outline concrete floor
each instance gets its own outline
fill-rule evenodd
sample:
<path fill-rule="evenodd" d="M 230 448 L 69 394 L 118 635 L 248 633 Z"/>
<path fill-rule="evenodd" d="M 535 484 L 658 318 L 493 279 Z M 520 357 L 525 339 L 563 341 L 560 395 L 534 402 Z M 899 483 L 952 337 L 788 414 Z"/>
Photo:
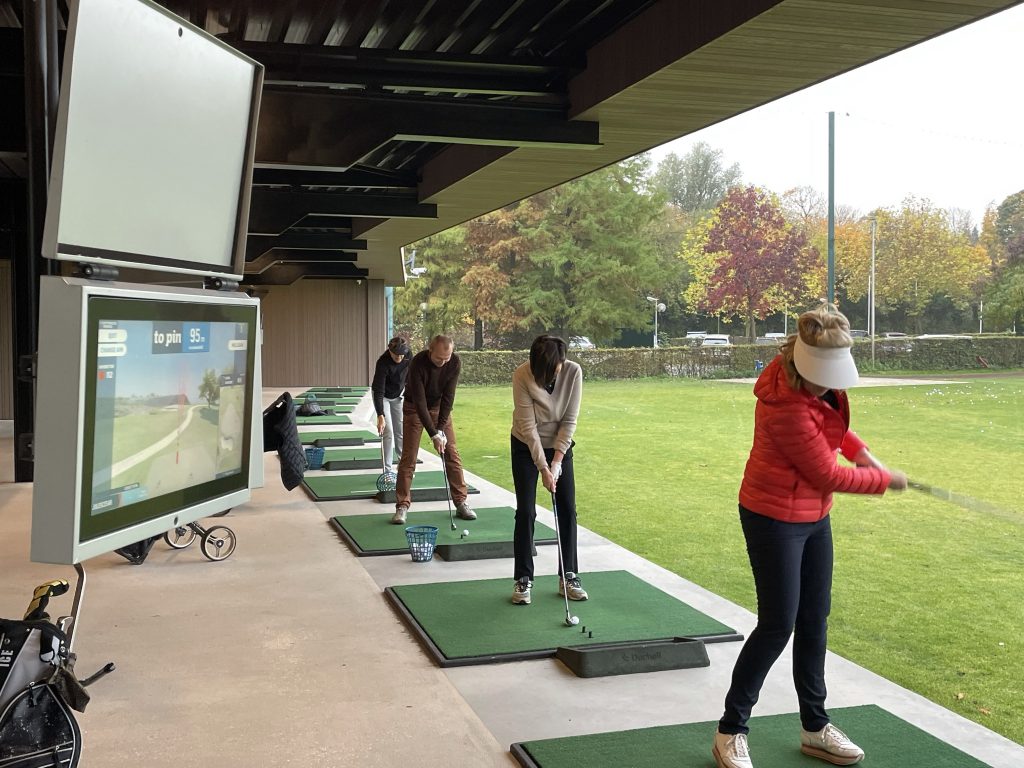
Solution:
<path fill-rule="evenodd" d="M 408 556 L 355 558 L 326 521 L 333 515 L 389 511 L 373 501 L 312 503 L 300 488 L 288 494 L 280 485 L 276 455 L 265 454 L 267 486 L 222 520 L 238 532 L 238 551 L 223 563 L 207 563 L 196 546 L 174 552 L 159 542 L 143 566 L 132 566 L 115 554 L 88 560 L 89 582 L 76 649 L 83 676 L 113 659 L 119 669 L 91 689 L 93 701 L 81 719 L 85 742 L 82 767 L 153 766 L 482 766 L 515 764 L 506 750 L 511 742 L 684 722 L 716 720 L 740 643 L 710 644 L 708 668 L 579 680 L 553 659 L 438 670 L 384 602 L 381 589 L 394 584 L 501 577 L 511 578 L 511 560 L 413 563 Z M 830 653 L 827 664 L 831 707 L 875 703 L 996 768 L 1024 766 L 1024 748 Z M 74 579 L 73 569 L 28 563 L 32 486 L 12 483 L 11 439 L 0 430 L 0 569 L 0 616 L 19 617 L 34 584 L 59 575 Z M 587 571 L 625 569 L 745 634 L 754 626 L 753 614 L 581 528 L 580 558 L 584 579 Z M 786 658 L 770 674 L 755 715 L 797 711 Z M 513 495 L 473 475 L 469 479 L 482 493 L 469 499 L 476 506 L 514 506 Z M 537 573 L 555 572 L 555 547 L 540 547 Z M 367 428 L 372 409 L 366 397 L 354 414 L 355 429 Z M 423 469 L 440 468 L 437 457 L 423 452 Z M 445 502 L 426 502 L 413 508 L 446 509 Z M 263 401 L 270 403 L 280 391 L 266 390 Z M 540 519 L 553 526 L 552 514 L 542 510 Z M 586 603 L 573 609 L 586 622 Z"/>

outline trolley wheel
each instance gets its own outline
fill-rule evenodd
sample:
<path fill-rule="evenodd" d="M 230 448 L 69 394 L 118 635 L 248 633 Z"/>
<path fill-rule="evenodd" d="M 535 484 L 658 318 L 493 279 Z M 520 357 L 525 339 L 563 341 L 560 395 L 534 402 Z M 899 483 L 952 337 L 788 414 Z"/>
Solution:
<path fill-rule="evenodd" d="M 202 552 L 206 557 L 212 561 L 224 560 L 232 554 L 236 546 L 237 540 L 233 530 L 225 526 L 216 526 L 207 530 L 206 534 L 202 538 L 200 544 Z"/>
<path fill-rule="evenodd" d="M 221 517 L 226 515 L 232 511 L 232 507 L 222 511 L 211 515 L 211 517 Z"/>
<path fill-rule="evenodd" d="M 187 526 L 179 526 L 166 532 L 163 537 L 168 546 L 175 549 L 184 549 L 191 545 L 194 541 L 197 535 L 195 531 Z"/>

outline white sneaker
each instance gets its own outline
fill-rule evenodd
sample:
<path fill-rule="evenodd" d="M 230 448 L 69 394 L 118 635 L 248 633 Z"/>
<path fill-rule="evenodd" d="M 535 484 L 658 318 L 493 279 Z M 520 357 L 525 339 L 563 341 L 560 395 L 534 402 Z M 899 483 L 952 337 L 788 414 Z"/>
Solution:
<path fill-rule="evenodd" d="M 467 502 L 463 501 L 456 504 L 455 509 L 457 517 L 464 520 L 476 520 L 477 516 L 474 510 L 469 506 Z"/>
<path fill-rule="evenodd" d="M 580 580 L 576 574 L 572 572 L 566 572 L 565 578 L 559 578 L 559 595 L 567 595 L 569 600 L 578 601 L 584 601 L 588 599 L 588 594 L 582 586 Z"/>
<path fill-rule="evenodd" d="M 532 584 L 529 579 L 524 577 L 515 582 L 514 590 L 510 601 L 514 604 L 530 605 L 531 601 L 531 590 Z"/>
<path fill-rule="evenodd" d="M 410 506 L 406 504 L 401 504 L 396 507 L 395 512 L 390 522 L 396 525 L 406 525 L 407 515 Z"/>
<path fill-rule="evenodd" d="M 712 752 L 718 768 L 753 768 L 748 749 L 746 734 L 722 734 L 716 730 Z"/>
<path fill-rule="evenodd" d="M 801 752 L 808 755 L 822 759 L 835 765 L 847 766 L 860 762 L 864 757 L 864 751 L 854 743 L 840 730 L 830 723 L 825 726 L 821 731 L 811 732 L 801 729 Z"/>

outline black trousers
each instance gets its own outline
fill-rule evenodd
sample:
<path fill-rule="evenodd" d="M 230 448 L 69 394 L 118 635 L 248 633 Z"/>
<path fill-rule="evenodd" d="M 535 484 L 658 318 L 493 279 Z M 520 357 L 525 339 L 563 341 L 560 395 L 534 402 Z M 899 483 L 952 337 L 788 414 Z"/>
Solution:
<path fill-rule="evenodd" d="M 514 579 L 526 577 L 532 580 L 534 575 L 533 559 L 532 555 L 536 514 L 536 500 L 539 471 L 526 444 L 511 436 L 511 464 L 517 503 L 515 518 L 514 539 Z M 555 498 L 557 509 L 563 570 L 578 573 L 575 489 L 572 446 L 562 459 L 562 474 L 557 482 Z M 545 456 L 549 464 L 553 456 L 554 449 L 545 449 Z"/>
<path fill-rule="evenodd" d="M 798 699 L 802 726 L 809 731 L 818 731 L 830 722 L 824 704 L 827 693 L 824 676 L 828 616 L 830 611 L 833 562 L 833 546 L 829 516 L 813 523 L 788 523 L 757 514 L 740 506 L 740 517 L 755 582 L 758 606 L 757 624 L 744 645 L 736 662 L 719 729 L 724 734 L 748 733 L 747 721 L 769 671 L 793 634 L 793 678 Z"/>

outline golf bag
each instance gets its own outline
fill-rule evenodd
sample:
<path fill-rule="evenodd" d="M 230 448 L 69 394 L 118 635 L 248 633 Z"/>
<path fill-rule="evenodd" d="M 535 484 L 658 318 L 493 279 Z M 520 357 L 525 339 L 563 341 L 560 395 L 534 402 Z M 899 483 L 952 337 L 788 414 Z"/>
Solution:
<path fill-rule="evenodd" d="M 23 620 L 0 619 L 0 767 L 5 768 L 73 768 L 78 765 L 81 752 L 81 734 L 72 710 L 83 711 L 90 699 L 83 686 L 114 668 L 110 664 L 83 684 L 74 674 L 75 655 L 70 652 L 68 638 L 62 628 L 50 621 L 45 609 L 49 596 L 67 592 L 68 583 L 62 580 L 47 583 L 37 588 L 27 614 Z M 66 627 L 68 619 L 61 619 L 58 624 Z"/>

